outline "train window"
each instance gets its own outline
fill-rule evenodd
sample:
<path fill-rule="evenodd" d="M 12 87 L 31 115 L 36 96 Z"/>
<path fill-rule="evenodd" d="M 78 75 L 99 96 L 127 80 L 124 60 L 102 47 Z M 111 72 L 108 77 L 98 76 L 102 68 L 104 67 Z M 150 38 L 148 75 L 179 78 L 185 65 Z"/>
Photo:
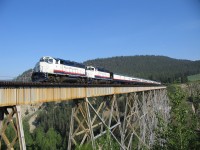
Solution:
<path fill-rule="evenodd" d="M 53 63 L 53 59 L 48 59 L 48 63 L 52 64 Z"/>
<path fill-rule="evenodd" d="M 56 64 L 59 64 L 59 60 L 56 60 Z"/>
<path fill-rule="evenodd" d="M 47 62 L 48 64 L 48 59 L 47 58 L 43 60 L 45 61 L 43 62 Z"/>
<path fill-rule="evenodd" d="M 60 60 L 60 64 L 64 64 L 63 60 Z"/>
<path fill-rule="evenodd" d="M 94 68 L 88 67 L 87 67 L 86 70 L 92 70 L 93 72 Z"/>

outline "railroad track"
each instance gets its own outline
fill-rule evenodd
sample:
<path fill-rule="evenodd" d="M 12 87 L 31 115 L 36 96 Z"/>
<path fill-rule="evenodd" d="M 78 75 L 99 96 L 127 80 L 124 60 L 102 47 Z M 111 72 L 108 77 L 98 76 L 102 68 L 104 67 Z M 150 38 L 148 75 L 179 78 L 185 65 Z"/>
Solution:
<path fill-rule="evenodd" d="M 72 83 L 53 83 L 43 82 L 45 83 L 37 82 L 21 82 L 5 81 L 0 81 L 0 88 L 5 87 L 19 87 L 17 88 L 24 87 L 139 87 L 150 86 L 154 86 L 156 85 L 144 84 L 139 84 L 141 85 L 137 84 L 88 84 Z"/>

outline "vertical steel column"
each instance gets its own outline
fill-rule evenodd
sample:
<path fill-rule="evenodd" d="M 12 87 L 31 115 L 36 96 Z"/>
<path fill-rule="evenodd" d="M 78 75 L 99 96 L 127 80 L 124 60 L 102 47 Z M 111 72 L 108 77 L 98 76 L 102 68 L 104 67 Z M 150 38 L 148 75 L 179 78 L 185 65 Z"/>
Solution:
<path fill-rule="evenodd" d="M 73 107 L 72 110 L 71 114 L 70 127 L 69 135 L 68 144 L 68 150 L 71 150 L 72 142 L 73 138 L 74 126 L 74 117 L 75 111 L 75 107 Z M 75 141 L 74 142 L 75 144 Z"/>
<path fill-rule="evenodd" d="M 16 122 L 17 126 L 18 136 L 20 144 L 20 149 L 22 150 L 26 150 L 26 147 L 25 140 L 23 127 L 21 115 L 21 107 L 19 106 L 17 106 L 15 107 L 16 111 Z"/>
<path fill-rule="evenodd" d="M 126 146 L 125 143 L 126 134 L 127 126 L 126 128 L 127 119 L 129 118 L 126 118 L 128 110 L 128 104 L 129 106 L 128 102 L 129 102 L 128 96 L 130 95 L 126 94 L 125 95 L 125 107 L 124 118 L 122 126 L 122 142 L 124 146 Z M 131 140 L 132 142 L 132 139 Z"/>
<path fill-rule="evenodd" d="M 92 122 L 91 119 L 92 121 L 91 117 L 89 105 L 89 101 L 87 97 L 85 98 L 86 102 L 85 105 L 86 103 L 86 107 L 87 111 L 86 109 L 87 115 L 88 122 L 87 120 L 88 124 L 90 133 L 90 139 L 91 137 L 90 141 L 91 139 L 93 149 L 96 149 L 96 147 L 94 139 L 94 134 L 92 126 Z"/>
<path fill-rule="evenodd" d="M 125 94 L 125 107 L 124 118 L 122 128 L 123 133 L 122 134 L 122 140 L 123 140 L 122 142 L 126 149 L 132 149 L 133 133 L 132 129 L 133 129 L 131 125 L 133 124 L 132 116 L 134 112 L 133 100 L 131 96 L 131 94 Z"/>

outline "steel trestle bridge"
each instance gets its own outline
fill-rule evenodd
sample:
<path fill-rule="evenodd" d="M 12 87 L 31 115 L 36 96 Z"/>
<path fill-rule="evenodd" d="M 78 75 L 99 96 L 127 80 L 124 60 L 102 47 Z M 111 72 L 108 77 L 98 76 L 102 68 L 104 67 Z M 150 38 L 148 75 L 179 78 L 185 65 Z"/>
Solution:
<path fill-rule="evenodd" d="M 20 105 L 28 105 L 47 102 L 71 101 L 75 104 L 72 108 L 68 146 L 68 150 L 73 149 L 75 145 L 81 145 L 87 142 L 91 142 L 93 149 L 103 149 L 102 145 L 97 144 L 98 138 L 108 133 L 109 133 L 112 138 L 119 145 L 120 149 L 133 149 L 133 140 L 137 138 L 138 144 L 138 149 L 145 147 L 146 149 L 150 149 L 155 139 L 155 131 L 158 121 L 157 114 L 161 115 L 164 120 L 167 120 L 169 116 L 169 109 L 167 93 L 165 86 L 146 86 L 142 85 L 138 86 L 130 85 L 102 85 L 70 84 L 50 84 L 32 83 L 0 82 L 0 134 L 1 142 L 4 141 L 8 149 L 13 149 L 14 145 L 19 141 L 20 149 L 25 150 L 26 148 L 25 140 L 21 116 Z M 5 133 L 9 123 L 12 126 L 15 132 L 15 137 L 10 141 Z M 12 121 L 15 116 L 16 121 Z"/>

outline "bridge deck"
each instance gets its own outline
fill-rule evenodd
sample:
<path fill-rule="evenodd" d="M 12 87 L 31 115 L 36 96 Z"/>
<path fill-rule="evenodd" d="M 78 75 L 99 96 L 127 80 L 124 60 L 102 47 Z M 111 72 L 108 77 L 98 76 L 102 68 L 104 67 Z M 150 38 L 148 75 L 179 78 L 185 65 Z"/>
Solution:
<path fill-rule="evenodd" d="M 76 86 L 72 87 L 66 86 L 38 86 L 32 85 L 16 86 L 12 86 L 8 84 L 7 86 L 0 86 L 0 107 L 5 106 L 10 106 L 24 104 L 32 104 L 46 102 L 57 101 L 61 101 L 79 99 L 89 97 L 93 97 L 109 95 L 136 92 L 152 90 L 160 89 L 164 89 L 167 88 L 163 86 L 155 87 L 119 87 L 111 86 L 113 87 L 103 86 L 79 86 L 81 87 Z"/>

